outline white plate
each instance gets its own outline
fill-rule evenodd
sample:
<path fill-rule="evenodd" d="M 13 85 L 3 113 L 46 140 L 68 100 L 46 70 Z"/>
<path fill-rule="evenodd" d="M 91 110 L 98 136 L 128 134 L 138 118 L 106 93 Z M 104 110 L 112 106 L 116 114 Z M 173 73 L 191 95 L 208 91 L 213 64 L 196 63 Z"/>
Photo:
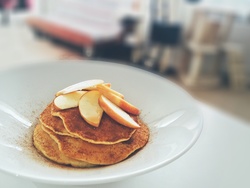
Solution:
<path fill-rule="evenodd" d="M 187 93 L 177 86 L 165 79 L 157 75 L 139 69 L 124 65 L 111 63 L 90 61 L 79 62 L 58 62 L 38 64 L 21 67 L 0 73 L 0 170 L 38 182 L 73 185 L 94 184 L 116 181 L 142 174 L 164 166 L 177 159 L 192 147 L 200 135 L 202 128 L 202 118 L 193 100 Z M 68 167 L 61 167 L 46 160 L 37 153 L 32 144 L 32 133 L 34 126 L 38 120 L 38 116 L 53 98 L 55 93 L 61 89 L 72 84 L 89 79 L 102 79 L 106 82 L 112 83 L 112 88 L 124 94 L 127 100 L 142 110 L 141 116 L 148 125 L 150 129 L 150 139 L 148 144 L 140 151 L 128 159 L 120 163 L 111 166 L 89 169 L 76 169 Z"/>

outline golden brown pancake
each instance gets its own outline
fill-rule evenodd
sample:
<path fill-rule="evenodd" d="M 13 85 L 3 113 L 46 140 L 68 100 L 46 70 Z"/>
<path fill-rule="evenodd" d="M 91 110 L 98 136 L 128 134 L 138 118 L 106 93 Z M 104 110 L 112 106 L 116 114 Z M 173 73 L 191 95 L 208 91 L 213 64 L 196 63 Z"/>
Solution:
<path fill-rule="evenodd" d="M 136 130 L 135 132 L 128 141 L 121 142 L 116 144 L 109 145 L 101 144 L 96 144 L 90 143 L 81 139 L 57 134 L 49 129 L 43 129 L 48 133 L 52 139 L 57 142 L 60 151 L 66 156 L 70 158 L 82 161 L 85 161 L 92 164 L 104 165 L 108 165 L 117 163 L 125 159 L 134 152 L 139 149 L 145 146 L 148 141 L 149 135 L 149 131 L 146 125 L 145 125 L 139 121 L 141 128 Z"/>
<path fill-rule="evenodd" d="M 46 107 L 46 108 L 41 114 L 39 119 L 42 124 L 47 128 L 58 134 L 63 135 L 73 136 L 66 130 L 64 125 L 62 121 L 59 117 L 55 117 L 51 115 L 51 110 L 52 104 L 51 104 Z"/>
<path fill-rule="evenodd" d="M 43 112 L 40 117 L 40 120 L 42 124 L 54 132 L 61 135 L 68 135 L 78 137 L 86 141 L 97 144 L 113 144 L 128 140 L 132 136 L 136 129 L 129 128 L 124 126 L 120 124 L 115 121 L 105 113 L 103 113 L 102 119 L 100 124 L 97 128 L 90 125 L 81 117 L 80 113 L 78 108 L 73 108 L 65 110 L 61 110 L 59 111 L 55 109 L 52 102 Z M 137 121 L 138 117 L 134 116 L 133 118 Z M 57 115 L 59 117 L 53 117 Z M 62 120 L 64 121 L 60 121 L 60 117 Z"/>
<path fill-rule="evenodd" d="M 41 124 L 38 124 L 35 128 L 33 136 L 33 141 L 35 146 L 44 156 L 53 161 L 60 164 L 69 165 L 76 167 L 84 167 L 84 168 L 96 166 L 96 165 L 91 164 L 84 161 L 77 160 L 70 158 L 66 156 L 61 152 L 59 150 L 58 145 L 49 135 L 49 134 L 44 131 Z"/>

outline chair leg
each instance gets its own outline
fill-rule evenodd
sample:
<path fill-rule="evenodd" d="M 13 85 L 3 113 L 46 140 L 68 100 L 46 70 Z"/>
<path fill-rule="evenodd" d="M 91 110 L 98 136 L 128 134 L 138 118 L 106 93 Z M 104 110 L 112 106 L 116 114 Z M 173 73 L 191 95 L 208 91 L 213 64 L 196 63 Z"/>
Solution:
<path fill-rule="evenodd" d="M 198 78 L 199 78 L 202 65 L 203 55 L 202 53 L 194 53 L 191 61 L 191 65 L 186 79 L 187 79 L 186 81 L 187 85 L 191 86 L 195 86 L 197 83 Z"/>
<path fill-rule="evenodd" d="M 164 73 L 170 65 L 171 57 L 173 51 L 169 47 L 165 47 L 167 48 L 164 48 L 163 52 L 159 65 L 159 69 L 160 73 Z"/>

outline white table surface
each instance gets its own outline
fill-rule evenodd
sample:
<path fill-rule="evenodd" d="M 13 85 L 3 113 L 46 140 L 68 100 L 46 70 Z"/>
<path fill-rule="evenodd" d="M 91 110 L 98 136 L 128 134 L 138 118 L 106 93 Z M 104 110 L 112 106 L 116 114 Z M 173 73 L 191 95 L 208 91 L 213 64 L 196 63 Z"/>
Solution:
<path fill-rule="evenodd" d="M 204 127 L 201 135 L 197 142 L 188 152 L 178 159 L 170 164 L 164 167 L 149 173 L 122 181 L 100 185 L 76 186 L 71 186 L 71 188 L 75 187 L 108 188 L 132 188 L 137 187 L 150 188 L 154 187 L 161 188 L 226 188 L 250 188 L 250 124 L 244 122 L 214 108 L 198 102 L 200 108 L 204 115 Z M 58 188 L 63 186 L 34 183 L 22 178 L 0 172 L 0 188 Z"/>

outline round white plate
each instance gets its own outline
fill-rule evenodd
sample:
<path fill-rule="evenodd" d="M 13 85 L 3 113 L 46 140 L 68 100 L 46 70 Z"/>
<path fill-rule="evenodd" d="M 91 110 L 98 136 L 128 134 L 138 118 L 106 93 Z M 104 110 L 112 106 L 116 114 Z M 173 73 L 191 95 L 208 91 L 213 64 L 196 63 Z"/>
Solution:
<path fill-rule="evenodd" d="M 0 169 L 4 171 L 20 177 L 28 178 L 32 181 L 56 184 L 75 185 L 107 183 L 108 182 L 116 181 L 142 174 L 164 166 L 177 159 L 191 148 L 198 138 L 202 129 L 202 117 L 195 104 L 193 99 L 183 90 L 171 82 L 162 77 L 137 68 L 120 64 L 90 61 L 81 61 L 44 63 L 26 66 L 17 68 L 0 73 Z M 40 156 L 32 145 L 32 133 L 35 125 L 38 121 L 39 115 L 43 110 L 53 99 L 56 92 L 72 84 L 89 79 L 102 79 L 106 82 L 112 83 L 112 88 L 124 94 L 127 100 L 141 109 L 141 117 L 148 125 L 150 129 L 150 139 L 147 145 L 137 153 L 124 161 L 114 165 L 103 167 L 88 169 L 79 169 L 68 167 L 63 167 L 56 165 Z"/>

